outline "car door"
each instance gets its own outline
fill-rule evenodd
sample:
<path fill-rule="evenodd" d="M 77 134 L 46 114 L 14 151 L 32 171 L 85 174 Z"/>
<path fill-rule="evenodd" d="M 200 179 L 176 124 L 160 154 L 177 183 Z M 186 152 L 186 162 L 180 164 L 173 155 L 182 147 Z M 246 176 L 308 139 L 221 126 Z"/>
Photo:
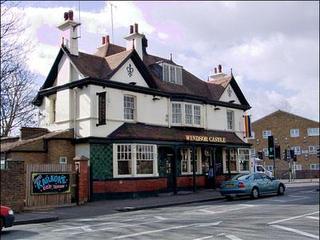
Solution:
<path fill-rule="evenodd" d="M 259 192 L 263 194 L 265 191 L 266 193 L 266 191 L 265 187 L 266 189 L 265 183 L 260 173 L 255 173 L 254 175 L 254 179 L 255 185 L 259 188 Z"/>
<path fill-rule="evenodd" d="M 263 178 L 263 182 L 265 189 L 266 193 L 269 193 L 274 191 L 273 182 L 271 178 L 265 174 L 261 174 L 262 180 Z"/>

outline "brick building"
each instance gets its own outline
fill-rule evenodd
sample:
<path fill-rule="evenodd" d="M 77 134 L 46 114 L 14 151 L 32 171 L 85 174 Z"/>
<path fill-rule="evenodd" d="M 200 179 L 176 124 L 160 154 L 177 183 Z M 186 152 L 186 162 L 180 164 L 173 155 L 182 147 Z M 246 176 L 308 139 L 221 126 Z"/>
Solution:
<path fill-rule="evenodd" d="M 281 178 L 288 178 L 289 162 L 283 160 L 284 156 L 284 149 L 293 149 L 297 157 L 297 161 L 293 163 L 297 178 L 319 177 L 319 159 L 317 156 L 317 150 L 319 147 L 319 122 L 315 121 L 283 111 L 278 110 L 252 123 L 252 132 L 253 130 L 252 138 L 248 140 L 252 145 L 252 152 L 257 155 L 257 152 L 262 151 L 263 155 L 264 164 L 267 169 L 273 171 L 273 160 L 269 160 L 268 155 L 268 136 L 273 134 L 275 145 L 280 145 L 282 159 L 276 159 L 276 175 Z"/>
<path fill-rule="evenodd" d="M 1 138 L 0 142 L 1 144 L 1 169 L 6 168 L 6 161 L 24 161 L 25 164 L 62 164 L 73 163 L 73 159 L 75 156 L 75 149 L 73 139 L 73 130 L 67 130 L 50 132 L 44 128 L 30 128 L 22 127 L 20 137 L 9 138 Z"/>

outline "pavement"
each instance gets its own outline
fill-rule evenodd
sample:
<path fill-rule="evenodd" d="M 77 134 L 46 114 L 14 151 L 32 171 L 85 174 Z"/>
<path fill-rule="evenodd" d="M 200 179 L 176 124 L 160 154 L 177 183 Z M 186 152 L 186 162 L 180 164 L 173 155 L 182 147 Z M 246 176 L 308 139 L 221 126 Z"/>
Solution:
<path fill-rule="evenodd" d="M 104 200 L 89 202 L 87 204 L 79 206 L 64 207 L 58 208 L 24 212 L 15 214 L 15 225 L 29 224 L 49 222 L 65 219 L 79 218 L 84 217 L 93 217 L 120 212 L 136 211 L 140 210 L 158 208 L 181 205 L 195 203 L 206 202 L 224 199 L 220 194 L 218 190 L 208 189 L 203 190 L 199 190 L 195 192 L 189 191 L 180 191 L 175 195 L 172 193 L 162 193 L 155 197 L 140 198 L 130 199 Z M 316 185 L 319 186 L 319 179 L 295 179 L 292 183 L 287 180 L 280 180 L 285 183 L 287 187 L 300 187 L 312 185 Z"/>

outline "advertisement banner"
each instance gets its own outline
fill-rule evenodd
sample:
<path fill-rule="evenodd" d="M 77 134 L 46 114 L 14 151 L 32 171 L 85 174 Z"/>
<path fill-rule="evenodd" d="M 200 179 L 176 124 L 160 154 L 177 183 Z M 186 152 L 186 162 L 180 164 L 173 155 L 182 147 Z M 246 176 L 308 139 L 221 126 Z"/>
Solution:
<path fill-rule="evenodd" d="M 32 194 L 48 194 L 53 193 L 51 194 L 58 193 L 66 193 L 70 192 L 70 174 L 68 173 L 32 173 Z"/>

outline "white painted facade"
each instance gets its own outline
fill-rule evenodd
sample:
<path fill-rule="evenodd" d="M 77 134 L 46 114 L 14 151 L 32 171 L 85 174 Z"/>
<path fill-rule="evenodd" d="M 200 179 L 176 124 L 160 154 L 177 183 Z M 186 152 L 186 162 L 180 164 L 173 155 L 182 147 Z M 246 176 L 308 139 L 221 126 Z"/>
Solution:
<path fill-rule="evenodd" d="M 106 137 L 125 122 L 124 115 L 124 95 L 134 96 L 136 101 L 136 118 L 133 122 L 140 122 L 148 124 L 170 127 L 172 126 L 172 107 L 170 99 L 166 97 L 157 97 L 157 100 L 153 100 L 154 96 L 149 94 L 144 94 L 136 92 L 92 85 L 80 89 L 78 88 L 59 91 L 54 95 L 45 98 L 40 107 L 40 126 L 48 128 L 50 130 L 59 130 L 71 128 L 75 128 L 75 133 L 77 137 Z M 244 122 L 243 116 L 245 111 L 238 109 L 233 109 L 220 106 L 216 110 L 214 105 L 204 104 L 200 104 L 201 108 L 201 123 L 199 127 L 209 130 L 218 130 L 227 131 L 227 110 L 232 110 L 234 113 L 234 132 L 243 140 Z M 130 58 L 111 79 L 114 81 L 125 83 L 135 82 L 137 86 L 148 87 L 142 76 Z M 56 86 L 63 85 L 82 76 L 72 65 L 69 60 L 63 57 L 60 65 L 56 82 Z M 98 102 L 97 93 L 106 92 L 106 124 L 97 126 L 98 116 Z M 230 85 L 232 93 L 231 97 L 228 96 L 227 89 L 222 95 L 221 100 L 227 102 L 234 99 L 237 104 L 239 101 Z M 130 64 L 133 69 L 132 77 L 128 77 L 127 68 Z M 53 99 L 55 99 L 55 121 L 52 120 L 53 108 Z"/>

